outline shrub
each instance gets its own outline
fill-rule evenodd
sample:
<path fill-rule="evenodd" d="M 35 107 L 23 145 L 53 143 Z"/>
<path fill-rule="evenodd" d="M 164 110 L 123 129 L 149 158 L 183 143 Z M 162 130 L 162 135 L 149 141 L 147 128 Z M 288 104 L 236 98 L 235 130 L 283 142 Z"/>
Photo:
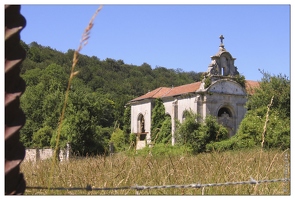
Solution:
<path fill-rule="evenodd" d="M 245 76 L 239 74 L 237 75 L 236 75 L 232 78 L 237 82 L 244 88 L 245 88 Z"/>
<path fill-rule="evenodd" d="M 126 149 L 125 136 L 124 132 L 120 128 L 116 128 L 112 134 L 111 137 L 110 142 L 113 143 L 114 147 L 116 152 L 125 150 Z"/>
<path fill-rule="evenodd" d="M 171 144 L 171 137 L 172 139 L 171 130 L 172 127 L 171 122 L 171 118 L 170 116 L 166 116 L 164 122 L 163 122 L 159 131 L 157 134 L 157 135 L 154 140 L 155 142 L 156 143 Z"/>
<path fill-rule="evenodd" d="M 154 141 L 156 137 L 156 136 L 160 129 L 165 119 L 165 108 L 163 102 L 163 100 L 158 98 L 155 102 L 155 106 L 152 111 L 151 126 L 151 137 L 152 141 Z"/>
<path fill-rule="evenodd" d="M 195 153 L 205 152 L 206 150 L 206 146 L 208 143 L 217 142 L 228 138 L 228 133 L 227 129 L 218 123 L 215 117 L 211 116 L 210 115 L 206 117 L 204 123 L 201 123 L 196 120 L 197 119 L 197 115 L 191 111 L 186 114 L 186 116 L 185 121 L 181 124 L 179 126 L 176 132 L 177 142 L 178 144 L 183 145 L 189 146 L 193 151 Z"/>
<path fill-rule="evenodd" d="M 154 157 L 169 156 L 176 156 L 187 155 L 192 153 L 192 149 L 188 146 L 182 145 L 176 145 L 172 146 L 171 144 L 155 144 L 152 148 L 148 147 L 138 150 L 137 151 L 136 155 L 141 156 L 145 156 L 149 155 Z"/>
<path fill-rule="evenodd" d="M 132 133 L 129 135 L 129 139 L 130 145 L 131 147 L 135 147 L 136 145 L 136 141 L 137 137 L 136 139 L 136 134 Z"/>

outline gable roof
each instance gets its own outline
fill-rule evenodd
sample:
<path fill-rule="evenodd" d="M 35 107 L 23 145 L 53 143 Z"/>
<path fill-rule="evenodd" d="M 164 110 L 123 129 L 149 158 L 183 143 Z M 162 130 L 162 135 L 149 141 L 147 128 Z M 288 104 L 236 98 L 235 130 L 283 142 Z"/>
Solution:
<path fill-rule="evenodd" d="M 163 95 L 171 90 L 171 88 L 163 87 L 159 87 L 161 88 L 158 88 L 143 95 L 132 100 L 130 101 L 135 101 L 144 99 L 155 98 L 159 98 L 163 97 Z"/>
<path fill-rule="evenodd" d="M 170 97 L 184 94 L 193 93 L 197 91 L 200 87 L 201 83 L 199 80 L 199 82 L 195 82 L 190 84 L 187 84 L 175 87 L 167 88 L 169 87 L 160 87 L 143 95 L 131 100 L 131 102 L 137 101 L 145 99 L 153 99 L 157 98 Z M 246 85 L 246 91 L 247 93 L 252 95 L 254 92 L 254 88 L 258 87 L 259 86 L 259 82 L 257 81 L 246 80 L 245 87 Z"/>
<path fill-rule="evenodd" d="M 183 94 L 190 93 L 194 92 L 200 88 L 201 82 L 196 82 L 194 83 L 188 84 L 175 87 L 167 88 L 169 87 L 161 87 L 147 93 L 143 95 L 132 100 L 130 101 L 135 101 L 152 98 L 160 98 L 174 96 Z"/>
<path fill-rule="evenodd" d="M 251 95 L 253 95 L 255 91 L 253 90 L 258 87 L 259 87 L 259 83 L 258 81 L 246 80 L 245 84 L 246 92 Z"/>

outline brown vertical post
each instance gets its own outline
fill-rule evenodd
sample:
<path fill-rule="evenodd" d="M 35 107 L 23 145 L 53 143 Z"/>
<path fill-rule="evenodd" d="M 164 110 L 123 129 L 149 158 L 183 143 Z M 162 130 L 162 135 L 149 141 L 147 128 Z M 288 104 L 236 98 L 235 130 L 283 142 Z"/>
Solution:
<path fill-rule="evenodd" d="M 20 173 L 20 165 L 25 156 L 25 149 L 20 140 L 19 130 L 25 125 L 25 116 L 20 107 L 20 97 L 25 90 L 25 82 L 20 76 L 20 66 L 26 55 L 25 51 L 20 44 L 20 31 L 26 26 L 26 20 L 20 13 L 20 5 L 5 5 L 5 195 L 14 194 L 23 194 L 26 188 L 26 184 L 22 173 Z"/>

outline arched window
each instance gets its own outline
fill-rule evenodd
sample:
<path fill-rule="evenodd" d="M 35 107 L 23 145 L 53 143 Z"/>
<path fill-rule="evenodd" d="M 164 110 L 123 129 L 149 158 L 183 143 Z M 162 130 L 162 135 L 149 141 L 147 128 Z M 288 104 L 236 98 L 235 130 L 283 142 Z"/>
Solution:
<path fill-rule="evenodd" d="M 138 118 L 138 133 L 144 133 L 145 131 L 145 122 L 144 117 L 141 113 Z"/>
<path fill-rule="evenodd" d="M 222 107 L 218 112 L 218 117 L 222 117 L 224 115 L 229 115 L 227 116 L 232 117 L 232 113 L 231 112 L 228 108 L 224 107 Z"/>
<path fill-rule="evenodd" d="M 230 137 L 233 136 L 234 132 L 233 133 L 234 127 L 234 121 L 232 112 L 229 108 L 225 107 L 223 107 L 219 109 L 218 114 L 218 122 L 227 128 L 228 132 L 228 136 Z"/>

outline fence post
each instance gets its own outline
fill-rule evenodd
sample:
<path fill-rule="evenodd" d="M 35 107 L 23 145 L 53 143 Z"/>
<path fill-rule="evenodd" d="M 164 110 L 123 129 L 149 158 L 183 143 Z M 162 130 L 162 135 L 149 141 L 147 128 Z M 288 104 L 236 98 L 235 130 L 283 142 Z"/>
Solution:
<path fill-rule="evenodd" d="M 284 186 L 284 191 L 283 189 L 284 194 L 287 194 L 287 191 L 289 187 L 288 181 L 289 177 L 289 160 L 288 153 L 287 151 L 285 152 L 284 161 L 285 163 L 284 176 L 285 181 L 283 182 L 285 183 Z"/>
<path fill-rule="evenodd" d="M 205 189 L 205 187 L 202 187 L 202 195 L 204 195 Z"/>

